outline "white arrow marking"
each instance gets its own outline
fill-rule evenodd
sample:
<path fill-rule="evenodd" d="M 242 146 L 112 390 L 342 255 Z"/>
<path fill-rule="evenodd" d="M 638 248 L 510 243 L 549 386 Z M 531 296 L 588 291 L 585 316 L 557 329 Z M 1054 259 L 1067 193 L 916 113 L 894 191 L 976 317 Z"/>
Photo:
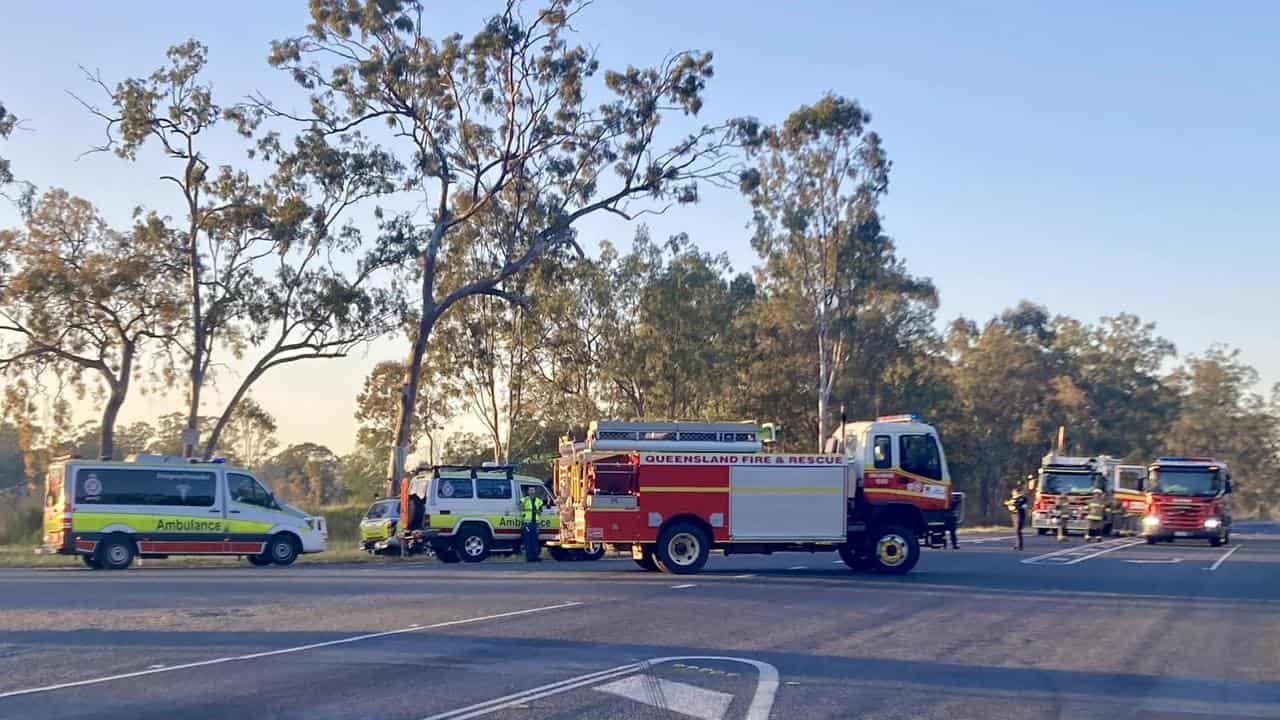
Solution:
<path fill-rule="evenodd" d="M 1124 561 L 1126 562 L 1136 564 L 1173 564 L 1182 562 L 1182 558 L 1173 558 L 1169 559 L 1130 559 Z"/>
<path fill-rule="evenodd" d="M 733 699 L 732 695 L 702 688 L 689 684 L 643 675 L 633 675 L 593 689 L 619 696 L 648 705 L 702 720 L 722 720 Z"/>
<path fill-rule="evenodd" d="M 1219 558 L 1207 569 L 1214 572 L 1217 569 L 1233 554 L 1244 545 L 1236 545 Z"/>

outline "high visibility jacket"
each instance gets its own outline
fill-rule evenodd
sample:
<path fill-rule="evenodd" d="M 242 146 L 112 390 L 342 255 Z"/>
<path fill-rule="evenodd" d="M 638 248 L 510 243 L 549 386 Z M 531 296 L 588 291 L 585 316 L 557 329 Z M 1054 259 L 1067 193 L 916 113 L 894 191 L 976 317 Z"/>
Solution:
<path fill-rule="evenodd" d="M 1087 519 L 1091 521 L 1101 521 L 1105 518 L 1106 502 L 1102 500 L 1090 500 L 1088 507 Z"/>
<path fill-rule="evenodd" d="M 537 523 L 544 505 L 542 498 L 525 496 L 521 500 L 521 511 L 520 515 L 522 523 Z"/>

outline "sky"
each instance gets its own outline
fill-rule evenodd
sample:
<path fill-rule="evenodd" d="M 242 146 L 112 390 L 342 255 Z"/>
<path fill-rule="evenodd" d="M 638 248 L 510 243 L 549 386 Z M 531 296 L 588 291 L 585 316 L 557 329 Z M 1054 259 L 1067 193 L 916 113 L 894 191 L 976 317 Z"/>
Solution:
<path fill-rule="evenodd" d="M 668 52 L 692 48 L 715 51 L 715 70 L 700 117 L 708 122 L 749 114 L 771 124 L 828 91 L 856 99 L 867 109 L 893 163 L 890 191 L 883 204 L 884 225 L 914 274 L 933 278 L 941 293 L 940 325 L 962 315 L 982 321 L 1025 298 L 1086 321 L 1127 311 L 1150 321 L 1186 355 L 1226 342 L 1261 372 L 1261 390 L 1280 379 L 1280 334 L 1273 314 L 1280 305 L 1280 206 L 1276 201 L 1277 138 L 1280 4 L 1239 2 L 1226 5 L 1185 2 L 973 3 L 807 2 L 802 4 L 599 0 L 574 24 L 605 67 L 655 64 Z M 125 227 L 134 207 L 173 209 L 173 194 L 156 181 L 165 165 L 153 154 L 133 165 L 106 154 L 80 155 L 102 139 L 102 127 L 67 92 L 96 99 L 79 66 L 100 72 L 107 81 L 148 73 L 163 62 L 165 48 L 193 36 L 207 43 L 214 90 L 233 101 L 254 91 L 289 101 L 299 98 L 290 80 L 264 63 L 269 41 L 303 33 L 307 2 L 84 2 L 68 8 L 15 0 L 5 8 L 6 40 L 0 47 L 0 100 L 28 122 L 1 150 L 19 175 L 42 188 L 61 187 L 93 201 L 112 222 Z M 354 397 L 375 362 L 404 356 L 404 340 L 381 341 L 345 360 L 297 364 L 262 380 L 252 394 L 277 418 L 282 442 L 319 441 L 343 453 L 354 445 Z M 702 248 L 727 254 L 737 271 L 753 268 L 746 203 L 732 191 L 706 191 L 699 204 L 647 219 L 654 238 L 685 231 Z M 430 12 L 439 34 L 474 31 L 492 3 L 456 2 Z M 583 239 L 627 243 L 635 228 L 612 215 L 581 226 Z M 181 408 L 179 397 L 132 397 L 122 417 L 126 422 Z M 231 364 L 212 394 L 232 392 L 237 365 Z M 237 147 L 228 135 L 213 146 L 233 158 Z M 14 226 L 17 214 L 0 206 L 0 226 Z"/>

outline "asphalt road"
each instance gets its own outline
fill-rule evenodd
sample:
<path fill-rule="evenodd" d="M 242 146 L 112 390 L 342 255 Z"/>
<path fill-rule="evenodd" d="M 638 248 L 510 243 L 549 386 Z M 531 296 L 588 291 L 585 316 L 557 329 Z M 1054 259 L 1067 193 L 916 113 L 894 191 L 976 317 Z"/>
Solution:
<path fill-rule="evenodd" d="M 982 718 L 1179 718 L 1280 718 L 1280 525 L 1238 525 L 1231 547 L 1211 549 L 1204 543 L 1149 546 L 1125 539 L 1089 546 L 1030 536 L 1026 551 L 1014 552 L 1004 535 L 967 535 L 960 551 L 928 551 L 915 572 L 902 578 L 852 574 L 831 554 L 713 557 L 705 572 L 692 578 L 645 573 L 623 558 L 572 564 L 443 566 L 432 563 L 193 570 L 151 565 L 119 574 L 70 569 L 0 570 L 0 718 L 170 718 L 423 720 L 593 718 Z"/>

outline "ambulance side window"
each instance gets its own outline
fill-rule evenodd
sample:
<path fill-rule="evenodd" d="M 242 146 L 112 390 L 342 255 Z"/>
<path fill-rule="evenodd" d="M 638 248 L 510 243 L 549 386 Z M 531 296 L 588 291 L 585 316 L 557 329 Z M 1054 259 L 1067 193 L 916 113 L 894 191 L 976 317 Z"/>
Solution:
<path fill-rule="evenodd" d="M 476 497 L 482 499 L 510 499 L 512 496 L 511 481 L 504 479 L 494 479 L 478 478 L 476 481 Z"/>
<path fill-rule="evenodd" d="M 228 473 L 227 478 L 229 496 L 232 501 L 272 509 L 279 509 L 271 494 L 251 476 L 234 473 Z"/>
<path fill-rule="evenodd" d="M 891 455 L 892 447 L 892 441 L 890 436 L 886 435 L 878 435 L 874 437 L 873 456 L 874 467 L 877 469 L 887 469 L 892 467 L 892 459 Z"/>
<path fill-rule="evenodd" d="M 446 500 L 459 499 L 470 499 L 474 497 L 474 492 L 472 482 L 469 478 L 460 478 L 440 477 L 437 482 L 437 498 Z"/>
<path fill-rule="evenodd" d="M 904 435 L 900 437 L 900 465 L 903 470 L 909 473 L 936 480 L 941 479 L 941 462 L 937 444 L 932 435 L 924 434 Z"/>

